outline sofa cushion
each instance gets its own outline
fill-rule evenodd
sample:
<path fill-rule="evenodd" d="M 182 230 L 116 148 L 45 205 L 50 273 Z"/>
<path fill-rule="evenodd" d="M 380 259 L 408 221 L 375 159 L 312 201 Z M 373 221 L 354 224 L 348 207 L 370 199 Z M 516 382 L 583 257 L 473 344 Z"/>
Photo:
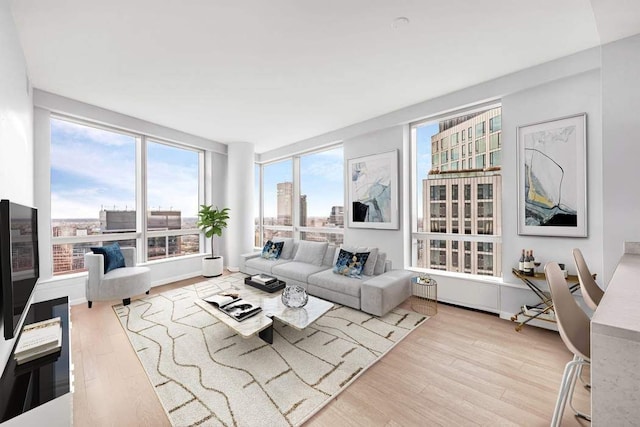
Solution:
<path fill-rule="evenodd" d="M 337 261 L 333 269 L 333 273 L 356 278 L 360 278 L 365 264 L 369 254 L 368 252 L 354 253 L 343 250 L 345 249 L 340 249 Z"/>
<path fill-rule="evenodd" d="M 378 255 L 375 265 L 374 272 L 373 274 L 377 276 L 378 275 L 383 274 L 385 271 L 385 266 L 386 262 L 387 254 L 383 252 L 379 252 Z"/>
<path fill-rule="evenodd" d="M 284 242 L 273 242 L 270 240 L 266 242 L 266 243 L 262 251 L 261 256 L 262 258 L 267 259 L 274 260 L 279 258 L 281 254 L 284 244 Z"/>
<path fill-rule="evenodd" d="M 259 257 L 249 259 L 245 262 L 245 266 L 253 269 L 258 271 L 262 271 L 267 273 L 271 273 L 273 267 L 282 264 L 291 262 L 291 260 L 283 259 L 282 258 L 275 260 L 270 260 Z"/>
<path fill-rule="evenodd" d="M 309 263 L 318 266 L 322 266 L 323 261 L 326 250 L 328 246 L 327 242 L 299 241 L 298 248 L 293 259 L 295 261 L 305 263 Z"/>
<path fill-rule="evenodd" d="M 307 282 L 316 286 L 336 292 L 360 298 L 360 294 L 362 281 L 371 278 L 363 276 L 362 280 L 336 274 L 330 269 L 310 275 L 308 278 Z"/>
<path fill-rule="evenodd" d="M 274 266 L 271 271 L 271 274 L 279 278 L 287 278 L 306 283 L 309 276 L 320 271 L 328 269 L 326 266 L 318 266 L 313 264 L 295 261 L 291 261 L 284 264 Z"/>
<path fill-rule="evenodd" d="M 270 239 L 274 242 L 284 242 L 284 245 L 280 255 L 281 259 L 291 260 L 293 256 L 294 250 L 294 242 L 293 238 L 277 237 Z"/>
<path fill-rule="evenodd" d="M 125 267 L 125 260 L 121 250 L 118 241 L 113 244 L 100 247 L 92 247 L 90 248 L 93 253 L 102 255 L 104 259 L 104 272 L 105 274 L 112 270 Z"/>
<path fill-rule="evenodd" d="M 328 245 L 323 261 L 322 265 L 329 267 L 333 267 L 335 263 L 334 260 L 335 254 L 337 251 L 337 247 L 334 245 Z"/>

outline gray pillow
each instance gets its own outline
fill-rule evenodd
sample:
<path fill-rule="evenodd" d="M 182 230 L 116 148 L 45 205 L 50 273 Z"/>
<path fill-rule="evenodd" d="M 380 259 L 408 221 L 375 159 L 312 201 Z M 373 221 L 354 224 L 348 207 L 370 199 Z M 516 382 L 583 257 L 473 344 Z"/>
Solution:
<path fill-rule="evenodd" d="M 300 241 L 295 255 L 293 260 L 295 261 L 308 263 L 320 266 L 322 265 L 325 253 L 328 246 L 328 242 L 320 242 Z"/>
<path fill-rule="evenodd" d="M 336 250 L 336 246 L 334 245 L 329 245 L 325 253 L 322 265 L 333 267 L 334 264 L 335 266 L 334 258 Z"/>
<path fill-rule="evenodd" d="M 271 239 L 273 243 L 278 242 L 284 242 L 284 246 L 280 254 L 280 259 L 291 259 L 293 254 L 293 247 L 294 245 L 293 238 L 275 237 Z"/>
<path fill-rule="evenodd" d="M 380 252 L 379 251 L 378 256 L 375 265 L 374 271 L 374 275 L 379 275 L 384 273 L 387 255 L 386 253 Z"/>

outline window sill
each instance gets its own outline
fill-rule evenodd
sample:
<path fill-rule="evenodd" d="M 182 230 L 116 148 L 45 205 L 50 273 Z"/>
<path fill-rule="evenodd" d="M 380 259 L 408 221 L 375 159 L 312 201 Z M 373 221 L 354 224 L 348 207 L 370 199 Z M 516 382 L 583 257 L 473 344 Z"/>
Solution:
<path fill-rule="evenodd" d="M 472 281 L 477 282 L 499 285 L 503 285 L 508 284 L 504 282 L 502 277 L 489 276 L 475 275 L 463 273 L 446 271 L 441 270 L 423 269 L 418 269 L 414 267 L 408 267 L 405 269 L 412 271 L 416 273 L 416 275 L 423 274 L 427 274 L 433 277 L 446 277 Z"/>

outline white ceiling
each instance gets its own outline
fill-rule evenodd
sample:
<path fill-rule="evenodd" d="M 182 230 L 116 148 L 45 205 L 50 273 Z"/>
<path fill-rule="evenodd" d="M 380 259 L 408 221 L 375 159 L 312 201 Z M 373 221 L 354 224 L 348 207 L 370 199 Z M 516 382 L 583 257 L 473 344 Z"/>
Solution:
<path fill-rule="evenodd" d="M 240 141 L 255 143 L 257 153 L 309 138 L 512 72 L 640 32 L 640 0 L 251 0 L 233 1 L 211 0 L 56 0 L 10 0 L 34 87 L 224 143 Z M 408 17 L 410 24 L 393 28 L 396 17 Z"/>

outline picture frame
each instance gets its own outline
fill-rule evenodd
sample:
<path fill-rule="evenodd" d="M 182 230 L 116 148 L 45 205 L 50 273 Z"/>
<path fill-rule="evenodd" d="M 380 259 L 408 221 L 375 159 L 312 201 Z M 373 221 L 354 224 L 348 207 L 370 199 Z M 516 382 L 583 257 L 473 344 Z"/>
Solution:
<path fill-rule="evenodd" d="M 398 188 L 398 150 L 386 152 L 349 159 L 347 163 L 348 185 L 348 199 L 347 203 L 348 219 L 347 225 L 351 228 L 399 229 Z"/>
<path fill-rule="evenodd" d="M 586 123 L 586 113 L 578 114 L 517 127 L 518 234 L 523 235 L 575 237 L 587 237 Z"/>

